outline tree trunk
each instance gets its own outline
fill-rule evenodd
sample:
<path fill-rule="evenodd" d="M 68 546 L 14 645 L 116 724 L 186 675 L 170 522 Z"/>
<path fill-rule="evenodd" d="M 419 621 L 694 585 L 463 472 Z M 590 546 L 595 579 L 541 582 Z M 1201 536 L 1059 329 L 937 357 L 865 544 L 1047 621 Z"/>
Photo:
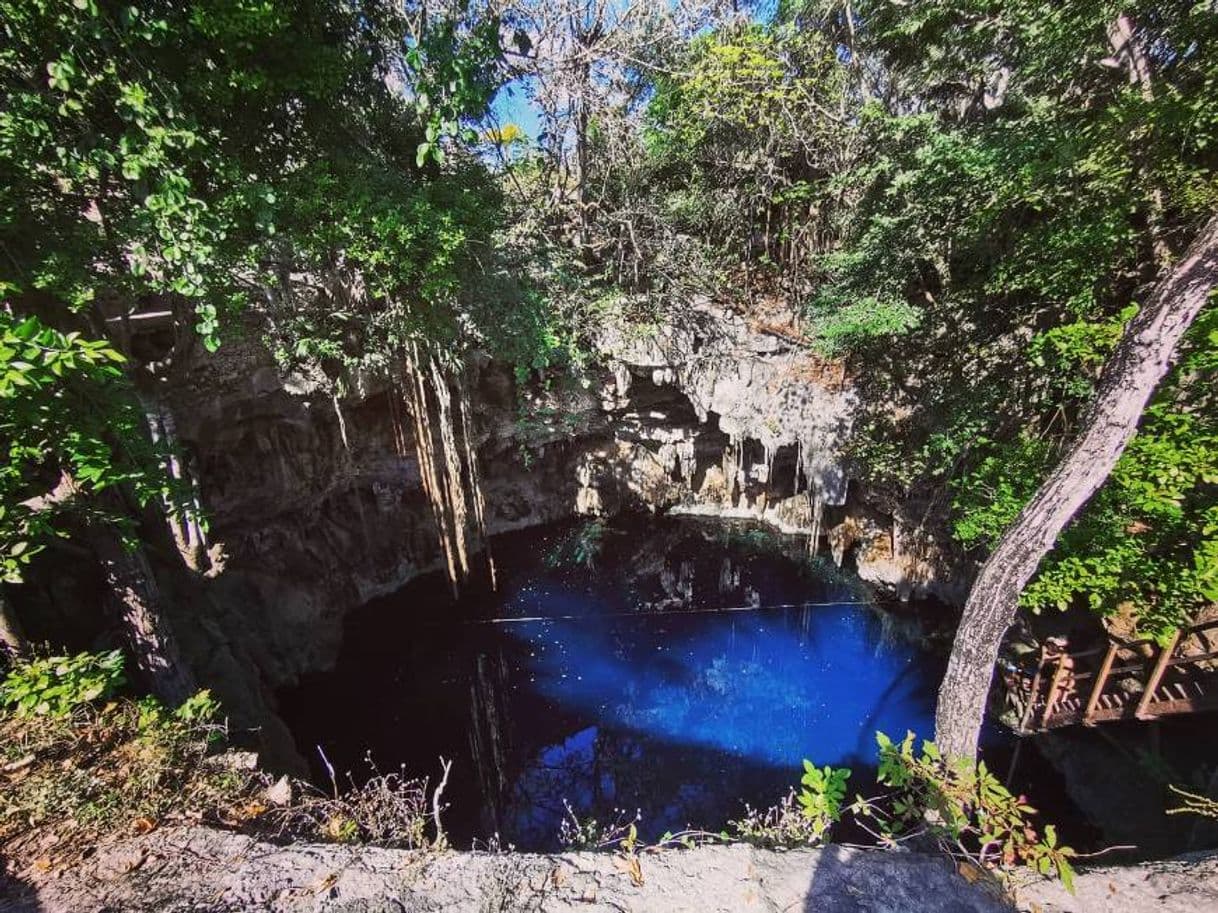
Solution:
<path fill-rule="evenodd" d="M 1067 524 L 1104 482 L 1136 430 L 1139 419 L 1158 382 L 1168 370 L 1178 343 L 1205 303 L 1218 278 L 1218 216 L 1208 222 L 1183 257 L 1153 291 L 1148 302 L 1130 322 L 1116 350 L 1106 364 L 1093 404 L 1060 462 L 1010 526 L 980 572 L 967 600 L 938 699 L 936 718 L 936 741 L 945 756 L 974 759 L 995 663 L 1003 639 L 1014 618 L 1022 590 Z"/>
<path fill-rule="evenodd" d="M 195 691 L 193 678 L 180 653 L 164 610 L 160 591 L 142 547 L 128 549 L 115 525 L 103 522 L 90 524 L 86 536 L 101 566 L 108 586 L 117 605 L 130 648 L 140 671 L 154 694 L 169 706 L 177 706 Z"/>
<path fill-rule="evenodd" d="M 28 642 L 14 608 L 7 598 L 2 584 L 0 584 L 0 653 L 6 654 L 10 659 L 22 656 L 28 652 Z"/>

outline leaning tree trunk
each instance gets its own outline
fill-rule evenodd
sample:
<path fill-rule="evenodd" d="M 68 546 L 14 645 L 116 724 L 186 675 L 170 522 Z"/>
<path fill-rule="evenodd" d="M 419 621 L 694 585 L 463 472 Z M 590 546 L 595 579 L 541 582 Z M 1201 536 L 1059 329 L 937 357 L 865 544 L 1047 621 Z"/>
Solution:
<path fill-rule="evenodd" d="M 102 568 L 107 584 L 119 610 L 124 631 L 137 665 L 154 694 L 169 706 L 177 706 L 195 691 L 193 678 L 181 655 L 165 613 L 160 591 L 142 546 L 129 549 L 116 527 L 102 520 L 90 525 L 87 536 L 91 547 Z"/>
<path fill-rule="evenodd" d="M 4 592 L 3 585 L 0 583 L 0 653 L 6 654 L 11 658 L 23 656 L 28 650 L 28 642 L 14 608 Z"/>
<path fill-rule="evenodd" d="M 1153 291 L 1148 302 L 1130 322 L 1116 350 L 1105 365 L 1094 402 L 1060 462 L 1011 525 L 983 567 L 968 597 L 938 697 L 935 738 L 944 756 L 974 759 L 995 663 L 1003 639 L 1014 618 L 1022 590 L 1069 521 L 1105 481 L 1132 436 L 1153 390 L 1169 368 L 1176 346 L 1205 303 L 1218 278 L 1218 217 L 1211 218 L 1183 257 Z"/>

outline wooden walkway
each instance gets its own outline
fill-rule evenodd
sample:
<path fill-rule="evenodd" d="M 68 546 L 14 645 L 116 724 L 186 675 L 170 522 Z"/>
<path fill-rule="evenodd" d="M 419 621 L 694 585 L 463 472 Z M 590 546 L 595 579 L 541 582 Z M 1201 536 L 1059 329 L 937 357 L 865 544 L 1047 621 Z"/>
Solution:
<path fill-rule="evenodd" d="M 1052 651 L 1043 647 L 1030 668 L 1009 668 L 1001 671 L 1005 694 L 1004 717 L 1020 735 L 1078 724 L 1090 725 L 1119 720 L 1145 720 L 1218 709 L 1218 619 L 1181 629 L 1165 646 L 1149 639 L 1133 641 L 1112 638 L 1107 645 L 1079 652 Z"/>

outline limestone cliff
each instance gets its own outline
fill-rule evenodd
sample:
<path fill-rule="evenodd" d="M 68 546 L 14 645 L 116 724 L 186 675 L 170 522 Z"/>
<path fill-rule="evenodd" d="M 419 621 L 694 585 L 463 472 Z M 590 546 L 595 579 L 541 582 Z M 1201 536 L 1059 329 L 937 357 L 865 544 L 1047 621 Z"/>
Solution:
<path fill-rule="evenodd" d="M 598 341 L 601 366 L 582 382 L 557 377 L 520 385 L 505 366 L 472 357 L 466 371 L 486 508 L 486 526 L 491 535 L 571 516 L 609 514 L 625 509 L 663 510 L 759 520 L 828 548 L 839 563 L 852 557 L 862 577 L 905 596 L 935 593 L 951 601 L 965 579 L 964 569 L 941 544 L 920 505 L 877 503 L 852 477 L 845 450 L 858 398 L 842 367 L 820 360 L 788 333 L 704 303 L 688 313 L 680 326 L 607 327 Z M 186 457 L 171 469 L 194 487 L 209 522 L 205 530 L 150 516 L 164 537 L 160 569 L 181 638 L 200 676 L 232 713 L 236 729 L 252 729 L 274 764 L 293 766 L 292 738 L 274 714 L 274 690 L 334 662 L 344 612 L 441 565 L 440 542 L 422 483 L 411 424 L 403 420 L 402 388 L 383 379 L 348 378 L 352 393 L 339 398 L 325 375 L 284 374 L 261 342 L 261 329 L 252 316 L 245 335 L 208 354 L 200 345 L 176 345 L 172 358 L 153 366 L 141 393 L 156 434 L 172 438 Z"/>

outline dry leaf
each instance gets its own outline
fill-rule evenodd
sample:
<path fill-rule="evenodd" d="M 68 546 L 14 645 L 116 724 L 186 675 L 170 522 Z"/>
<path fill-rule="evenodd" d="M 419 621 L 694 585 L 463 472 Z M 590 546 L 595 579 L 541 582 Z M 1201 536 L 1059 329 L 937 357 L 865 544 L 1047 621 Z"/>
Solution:
<path fill-rule="evenodd" d="M 247 819 L 254 818 L 262 814 L 267 811 L 267 806 L 257 801 L 249 801 L 241 810 L 240 815 Z"/>
<path fill-rule="evenodd" d="M 132 822 L 131 829 L 135 835 L 140 836 L 149 833 L 156 828 L 157 824 L 153 819 L 145 816 L 139 816 Z"/>
<path fill-rule="evenodd" d="M 318 894 L 329 890 L 337 884 L 339 877 L 338 873 L 333 873 L 318 883 L 312 888 L 313 892 Z"/>
<path fill-rule="evenodd" d="M 962 861 L 958 863 L 958 872 L 970 884 L 974 884 L 985 877 L 985 872 L 973 863 L 966 861 Z"/>
<path fill-rule="evenodd" d="M 641 864 L 637 856 L 631 856 L 631 862 L 630 875 L 636 886 L 642 886 L 644 881 L 641 869 Z"/>

